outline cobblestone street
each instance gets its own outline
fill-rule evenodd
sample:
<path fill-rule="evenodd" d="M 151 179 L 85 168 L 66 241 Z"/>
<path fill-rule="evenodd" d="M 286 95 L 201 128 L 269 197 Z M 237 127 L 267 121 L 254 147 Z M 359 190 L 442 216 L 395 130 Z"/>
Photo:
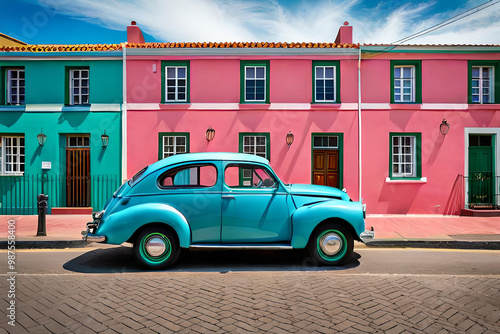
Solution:
<path fill-rule="evenodd" d="M 154 333 L 183 332 L 188 333 L 221 332 L 241 333 L 252 332 L 292 333 L 458 333 L 500 333 L 500 280 L 498 276 L 357 274 L 337 274 L 333 271 L 299 271 L 284 272 L 175 272 L 108 274 L 17 275 L 17 302 L 16 327 L 8 326 L 5 315 L 1 320 L 1 328 L 11 333 Z M 1 279 L 1 291 L 7 291 L 6 279 Z M 2 296 L 2 310 L 7 309 L 6 296 Z"/>

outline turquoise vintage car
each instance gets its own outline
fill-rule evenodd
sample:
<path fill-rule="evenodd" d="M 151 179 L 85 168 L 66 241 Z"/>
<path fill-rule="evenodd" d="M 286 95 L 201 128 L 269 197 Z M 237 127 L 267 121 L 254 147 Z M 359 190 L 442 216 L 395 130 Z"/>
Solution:
<path fill-rule="evenodd" d="M 172 266 L 176 261 L 182 248 L 269 249 L 298 249 L 307 248 L 314 259 L 321 265 L 337 265 L 348 261 L 353 250 L 353 241 L 373 237 L 373 232 L 365 230 L 364 217 L 365 213 L 362 203 L 352 201 L 346 193 L 335 188 L 323 186 L 295 184 L 289 185 L 282 183 L 269 165 L 268 160 L 254 155 L 235 153 L 191 153 L 171 156 L 144 168 L 119 188 L 101 211 L 93 213 L 93 222 L 87 223 L 87 230 L 82 233 L 87 242 L 102 242 L 112 244 L 133 243 L 133 252 L 138 262 L 145 267 L 156 269 Z"/>

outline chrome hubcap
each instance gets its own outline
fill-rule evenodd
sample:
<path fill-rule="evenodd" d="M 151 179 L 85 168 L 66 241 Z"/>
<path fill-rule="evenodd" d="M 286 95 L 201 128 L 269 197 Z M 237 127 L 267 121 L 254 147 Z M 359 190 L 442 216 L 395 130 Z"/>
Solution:
<path fill-rule="evenodd" d="M 331 256 L 337 254 L 341 249 L 343 245 L 343 242 L 340 236 L 335 233 L 327 233 L 321 237 L 319 243 L 321 249 L 323 253 L 329 256 Z"/>
<path fill-rule="evenodd" d="M 146 250 L 150 256 L 156 257 L 161 255 L 165 252 L 166 248 L 166 246 L 165 242 L 162 238 L 158 237 L 153 237 L 148 239 L 145 246 Z"/>

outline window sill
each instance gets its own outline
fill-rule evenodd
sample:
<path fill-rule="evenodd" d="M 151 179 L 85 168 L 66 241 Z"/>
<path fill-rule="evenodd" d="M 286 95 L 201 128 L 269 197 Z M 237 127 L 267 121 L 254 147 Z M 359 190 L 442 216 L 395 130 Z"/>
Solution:
<path fill-rule="evenodd" d="M 87 105 L 67 105 L 63 106 L 61 111 L 90 111 L 91 105 L 89 104 L 85 104 Z"/>
<path fill-rule="evenodd" d="M 312 102 L 311 105 L 311 109 L 341 109 L 339 108 L 343 105 L 341 103 L 337 102 Z"/>
<path fill-rule="evenodd" d="M 26 108 L 25 105 L 1 105 L 0 107 L 0 111 L 25 111 Z"/>
<path fill-rule="evenodd" d="M 474 103 L 472 104 L 468 104 L 468 109 L 495 109 L 495 110 L 499 108 L 500 104 L 490 103 L 481 103 L 483 104 L 478 103 Z"/>
<path fill-rule="evenodd" d="M 387 177 L 385 181 L 387 183 L 401 183 L 410 184 L 408 183 L 422 184 L 427 183 L 427 177 L 423 177 L 419 179 L 403 179 L 405 178 L 392 179 L 389 177 Z"/>
<path fill-rule="evenodd" d="M 392 103 L 390 104 L 390 108 L 394 110 L 394 109 L 407 110 L 421 109 L 422 108 L 422 104 L 421 103 L 409 102 L 407 103 Z"/>
<path fill-rule="evenodd" d="M 159 106 L 160 109 L 175 109 L 173 110 L 180 109 L 186 109 L 190 108 L 191 104 L 192 103 L 182 102 L 163 102 L 165 103 L 160 103 Z"/>
<path fill-rule="evenodd" d="M 271 104 L 269 104 L 261 102 L 254 103 L 252 102 L 248 102 L 244 103 L 240 103 L 239 105 L 239 109 L 242 110 L 247 110 L 262 109 L 267 110 L 270 108 Z"/>

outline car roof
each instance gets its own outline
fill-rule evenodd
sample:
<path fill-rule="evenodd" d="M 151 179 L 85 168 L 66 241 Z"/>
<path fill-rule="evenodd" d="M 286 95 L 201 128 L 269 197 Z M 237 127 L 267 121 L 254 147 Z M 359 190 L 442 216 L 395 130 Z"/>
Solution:
<path fill-rule="evenodd" d="M 251 154 L 238 153 L 226 152 L 204 152 L 202 153 L 191 153 L 177 154 L 158 161 L 154 163 L 149 166 L 150 171 L 156 170 L 167 166 L 172 165 L 179 163 L 197 161 L 221 161 L 219 160 L 228 161 L 239 161 L 261 163 L 268 164 L 269 161 L 267 159 Z"/>

